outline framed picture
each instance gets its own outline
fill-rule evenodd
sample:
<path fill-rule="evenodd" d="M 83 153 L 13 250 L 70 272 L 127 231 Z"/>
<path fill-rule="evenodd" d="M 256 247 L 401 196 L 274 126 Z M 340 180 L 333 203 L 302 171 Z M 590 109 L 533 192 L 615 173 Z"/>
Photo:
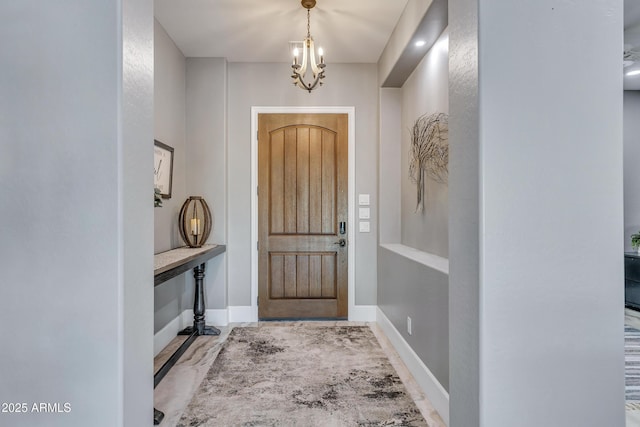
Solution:
<path fill-rule="evenodd" d="M 154 140 L 154 187 L 159 189 L 162 198 L 171 198 L 172 186 L 173 160 L 174 149 L 171 147 L 159 141 Z"/>

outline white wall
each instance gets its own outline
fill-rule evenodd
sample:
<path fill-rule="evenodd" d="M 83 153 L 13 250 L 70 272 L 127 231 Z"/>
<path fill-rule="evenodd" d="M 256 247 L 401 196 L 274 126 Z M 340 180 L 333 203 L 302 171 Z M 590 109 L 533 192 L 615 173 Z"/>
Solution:
<path fill-rule="evenodd" d="M 401 148 L 401 214 L 402 244 L 447 258 L 448 254 L 448 183 L 439 183 L 427 177 L 424 182 L 424 210 L 416 213 L 417 185 L 409 179 L 409 169 L 411 141 L 411 130 L 417 118 L 425 114 L 448 113 L 448 33 L 446 29 L 409 77 L 402 87 L 402 121 Z"/>
<path fill-rule="evenodd" d="M 377 74 L 375 64 L 331 64 L 327 66 L 325 84 L 311 94 L 293 86 L 290 80 L 290 65 L 285 63 L 229 63 L 228 68 L 228 196 L 228 270 L 229 306 L 250 306 L 250 256 L 252 249 L 250 242 L 250 198 L 253 190 L 250 185 L 250 114 L 252 106 L 355 106 L 356 128 L 356 193 L 367 193 L 371 195 L 371 233 L 356 233 L 356 301 L 357 305 L 376 305 L 376 249 L 377 219 L 374 214 L 377 209 L 377 136 L 378 106 Z"/>
<path fill-rule="evenodd" d="M 451 328 L 451 425 L 510 426 L 624 425 L 622 220 L 623 216 L 622 131 L 622 77 L 619 60 L 622 43 L 622 1 L 595 3 L 495 2 L 482 0 L 455 2 L 450 10 L 451 94 L 450 146 L 454 147 L 450 167 L 451 233 L 450 250 Z M 473 46 L 478 45 L 477 67 Z"/>
<path fill-rule="evenodd" d="M 172 195 L 171 199 L 163 199 L 163 206 L 154 209 L 154 254 L 185 245 L 179 234 L 177 220 L 180 209 L 187 196 L 186 137 L 186 59 L 158 21 L 154 21 L 154 138 L 174 148 Z M 193 301 L 193 280 L 187 272 L 154 288 L 154 332 L 157 332 L 182 313 L 184 304 Z"/>
<path fill-rule="evenodd" d="M 110 427 L 152 425 L 152 297 L 153 209 L 150 200 L 152 185 L 153 46 L 152 7 L 151 0 L 94 2 L 61 1 L 53 3 L 27 0 L 0 3 L 0 49 L 4 52 L 0 80 L 0 180 L 1 279 L 0 298 L 0 339 L 4 343 L 0 358 L 0 402 L 37 402 L 71 404 L 71 413 L 0 414 L 0 425 L 56 426 L 85 425 Z"/>
<path fill-rule="evenodd" d="M 640 91 L 624 91 L 624 243 L 625 251 L 632 251 L 630 239 L 631 234 L 638 233 L 640 229 L 640 180 L 638 177 L 638 164 L 640 160 Z"/>

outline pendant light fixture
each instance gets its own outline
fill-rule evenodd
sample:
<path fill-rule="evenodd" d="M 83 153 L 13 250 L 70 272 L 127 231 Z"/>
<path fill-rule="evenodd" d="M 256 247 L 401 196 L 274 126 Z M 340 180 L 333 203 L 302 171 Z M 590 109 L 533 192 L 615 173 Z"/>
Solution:
<path fill-rule="evenodd" d="M 307 35 L 303 41 L 302 50 L 302 62 L 299 61 L 300 49 L 296 47 L 293 51 L 293 63 L 292 67 L 293 71 L 293 84 L 309 92 L 309 93 L 318 86 L 323 85 L 322 80 L 325 77 L 324 72 L 325 65 L 322 47 L 318 49 L 319 64 L 316 60 L 316 54 L 314 45 L 314 41 L 310 33 L 310 11 L 316 4 L 316 0 L 302 0 L 301 3 L 303 7 L 307 9 Z M 307 83 L 304 79 L 309 66 L 311 68 L 313 80 Z"/>

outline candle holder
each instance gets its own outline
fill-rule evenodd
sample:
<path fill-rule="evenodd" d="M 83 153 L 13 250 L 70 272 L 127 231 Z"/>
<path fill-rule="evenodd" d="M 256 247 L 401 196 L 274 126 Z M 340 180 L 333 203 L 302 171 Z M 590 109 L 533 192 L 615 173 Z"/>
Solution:
<path fill-rule="evenodd" d="M 212 216 L 206 201 L 200 196 L 190 196 L 184 203 L 180 211 L 178 222 L 180 235 L 186 244 L 190 247 L 197 248 L 202 246 L 206 241 L 210 235 L 212 224 Z"/>

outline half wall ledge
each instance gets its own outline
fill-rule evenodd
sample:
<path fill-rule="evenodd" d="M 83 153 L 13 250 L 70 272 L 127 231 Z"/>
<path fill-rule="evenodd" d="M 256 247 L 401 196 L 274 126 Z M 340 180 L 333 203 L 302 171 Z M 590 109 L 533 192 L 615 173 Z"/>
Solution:
<path fill-rule="evenodd" d="M 404 257 L 448 275 L 449 273 L 449 259 L 430 253 L 426 252 L 401 244 L 380 244 L 381 247 Z"/>

